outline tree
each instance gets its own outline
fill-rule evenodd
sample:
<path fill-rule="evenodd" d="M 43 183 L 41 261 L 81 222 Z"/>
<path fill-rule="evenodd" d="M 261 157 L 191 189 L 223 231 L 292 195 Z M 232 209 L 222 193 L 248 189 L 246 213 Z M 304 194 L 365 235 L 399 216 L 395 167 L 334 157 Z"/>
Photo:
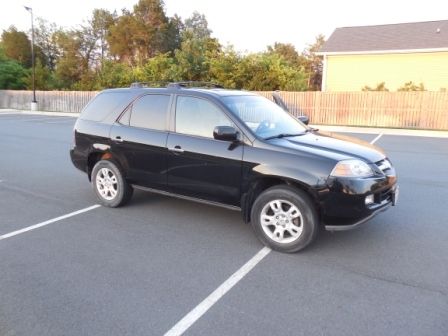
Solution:
<path fill-rule="evenodd" d="M 103 60 L 102 67 L 96 75 L 94 88 L 97 90 L 108 88 L 127 87 L 133 82 L 132 69 L 131 67 L 124 63 L 120 63 L 109 60 Z"/>
<path fill-rule="evenodd" d="M 89 22 L 92 29 L 92 33 L 96 40 L 97 49 L 99 50 L 99 57 L 102 65 L 105 58 L 108 56 L 109 48 L 107 41 L 107 37 L 109 33 L 109 28 L 114 25 L 117 19 L 116 12 L 112 13 L 105 9 L 94 9 L 92 16 L 92 18 Z"/>
<path fill-rule="evenodd" d="M 122 61 L 132 65 L 144 65 L 148 59 L 160 53 L 172 52 L 174 47 L 178 47 L 179 37 L 179 21 L 176 17 L 170 20 L 165 13 L 163 0 L 140 0 L 134 7 L 133 12 L 123 11 L 123 15 L 119 17 L 115 25 L 111 26 L 109 35 L 107 39 L 110 46 L 111 53 Z"/>
<path fill-rule="evenodd" d="M 199 81 L 209 81 L 211 77 L 210 74 L 210 65 L 213 59 L 217 57 L 221 50 L 221 46 L 217 39 L 211 37 L 211 30 L 208 29 L 208 24 L 204 15 L 194 12 L 191 17 L 185 20 L 184 30 L 181 33 L 182 42 L 180 49 L 175 51 L 175 59 L 180 77 L 184 80 Z"/>
<path fill-rule="evenodd" d="M 408 82 L 407 82 L 401 87 L 396 90 L 399 91 L 426 91 L 426 90 L 423 83 L 421 83 L 418 85 L 414 83 L 412 82 L 414 81 L 410 81 Z"/>
<path fill-rule="evenodd" d="M 257 54 L 251 54 L 243 58 L 238 67 L 236 78 L 237 88 L 243 88 L 248 90 L 265 91 L 279 90 L 298 91 L 303 91 L 307 89 L 305 74 L 302 70 L 297 67 L 291 67 L 280 55 L 269 53 L 259 53 Z"/>
<path fill-rule="evenodd" d="M 219 51 L 220 46 L 216 39 L 207 39 L 203 40 L 194 38 L 183 41 L 181 45 L 181 49 L 175 51 L 175 60 L 179 67 L 179 74 L 183 80 L 196 81 L 208 81 L 210 78 L 209 70 L 211 61 Z"/>
<path fill-rule="evenodd" d="M 132 15 L 129 11 L 123 11 L 122 15 L 116 20 L 115 24 L 110 27 L 109 33 L 106 38 L 109 45 L 111 54 L 113 55 L 121 62 L 129 64 L 129 65 L 136 64 L 136 53 L 134 37 L 137 33 L 138 28 L 136 19 Z"/>
<path fill-rule="evenodd" d="M 390 90 L 386 88 L 385 83 L 386 82 L 381 82 L 376 85 L 376 87 L 372 87 L 368 86 L 367 85 L 362 88 L 362 91 L 388 91 Z"/>
<path fill-rule="evenodd" d="M 241 88 L 243 84 L 238 81 L 236 74 L 237 74 L 242 57 L 239 53 L 236 52 L 232 46 L 228 46 L 223 50 L 218 53 L 215 57 L 210 60 L 210 64 L 209 71 L 211 81 L 218 83 L 222 85 L 227 88 Z"/>
<path fill-rule="evenodd" d="M 303 52 L 302 55 L 306 58 L 305 64 L 305 68 L 308 75 L 308 86 L 310 90 L 320 90 L 321 88 L 322 79 L 323 65 L 321 56 L 315 54 L 320 51 L 323 46 L 325 42 L 325 37 L 320 33 L 316 38 L 314 43 L 309 45 Z"/>
<path fill-rule="evenodd" d="M 268 49 L 268 53 L 274 53 L 283 57 L 285 61 L 286 61 L 292 66 L 298 66 L 298 67 L 302 66 L 305 62 L 305 60 L 303 56 L 299 55 L 299 54 L 293 45 L 288 43 L 281 43 L 275 42 L 273 46 L 268 46 L 267 51 Z"/>
<path fill-rule="evenodd" d="M 47 65 L 51 72 L 55 70 L 56 63 L 58 58 L 60 54 L 56 41 L 56 34 L 60 29 L 54 23 L 50 23 L 42 18 L 37 18 L 37 23 L 35 29 L 35 44 L 41 52 L 43 56 L 41 62 L 43 66 Z"/>
<path fill-rule="evenodd" d="M 80 37 L 81 33 L 76 31 L 71 31 L 67 32 L 63 31 L 56 32 L 56 39 L 58 47 L 60 51 L 60 56 L 56 64 L 56 78 L 64 88 L 72 88 L 74 84 L 82 79 L 84 73 L 89 70 L 88 65 L 89 63 L 82 54 L 82 42 L 79 37 Z"/>
<path fill-rule="evenodd" d="M 198 11 L 194 11 L 191 17 L 187 18 L 185 21 L 182 34 L 184 39 L 195 39 L 204 40 L 210 38 L 212 32 L 208 27 L 208 23 L 204 14 L 200 14 Z"/>
<path fill-rule="evenodd" d="M 27 36 L 25 32 L 19 31 L 12 25 L 8 30 L 4 30 L 1 36 L 4 50 L 5 56 L 18 62 L 23 66 L 27 68 L 31 67 L 31 43 Z"/>
<path fill-rule="evenodd" d="M 157 81 L 166 82 L 177 81 L 181 80 L 181 76 L 179 72 L 179 68 L 175 62 L 174 58 L 169 55 L 171 54 L 168 53 L 164 54 L 160 54 L 148 60 L 148 61 L 143 68 L 143 73 L 144 81 Z"/>
<path fill-rule="evenodd" d="M 36 59 L 35 70 L 35 86 L 37 90 L 51 90 L 57 88 L 57 84 L 54 78 L 53 73 L 47 66 L 42 63 L 40 59 Z M 33 86 L 32 81 L 32 76 L 30 71 L 25 80 L 26 85 L 27 89 L 31 90 Z"/>
<path fill-rule="evenodd" d="M 0 59 L 0 89 L 12 89 L 16 90 L 25 89 L 26 85 L 26 79 L 28 75 L 28 71 L 20 64 L 17 61 L 4 58 L 5 59 Z"/>

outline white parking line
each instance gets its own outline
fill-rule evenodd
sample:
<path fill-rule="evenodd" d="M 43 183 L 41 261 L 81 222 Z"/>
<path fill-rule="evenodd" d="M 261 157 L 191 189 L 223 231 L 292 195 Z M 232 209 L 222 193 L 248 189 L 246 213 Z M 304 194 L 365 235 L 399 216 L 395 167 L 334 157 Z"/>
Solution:
<path fill-rule="evenodd" d="M 262 260 L 271 252 L 271 248 L 265 247 L 260 250 L 260 251 L 238 270 L 232 275 L 214 291 L 198 305 L 186 315 L 173 327 L 169 331 L 165 333 L 165 336 L 176 336 L 181 335 L 202 316 L 221 298 L 257 265 Z"/>
<path fill-rule="evenodd" d="M 383 136 L 383 133 L 381 133 L 376 137 L 374 138 L 376 139 L 374 139 L 369 143 L 373 144 Z"/>
<path fill-rule="evenodd" d="M 260 250 L 260 251 L 238 270 L 232 275 L 205 299 L 194 308 L 178 322 L 168 331 L 163 336 L 178 336 L 183 334 L 187 330 L 200 318 L 217 302 L 245 276 L 262 260 L 271 252 L 271 248 L 265 247 Z M 373 144 L 380 139 L 383 133 L 381 133 L 369 143 Z"/>
<path fill-rule="evenodd" d="M 0 241 L 29 231 L 34 230 L 53 223 L 87 212 L 95 209 L 101 206 L 97 204 L 68 214 L 52 219 L 33 225 L 22 229 L 5 234 L 0 236 Z"/>

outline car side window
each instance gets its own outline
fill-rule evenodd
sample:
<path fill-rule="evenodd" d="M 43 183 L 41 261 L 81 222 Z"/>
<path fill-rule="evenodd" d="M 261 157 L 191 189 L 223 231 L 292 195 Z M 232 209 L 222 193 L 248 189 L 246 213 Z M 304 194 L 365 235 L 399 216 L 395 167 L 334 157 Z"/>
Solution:
<path fill-rule="evenodd" d="M 170 96 L 166 95 L 156 95 L 152 94 L 150 95 L 146 95 L 142 97 L 133 103 L 131 115 L 129 124 L 130 126 L 150 129 L 159 130 L 166 130 L 166 122 L 167 114 L 170 98 Z"/>
<path fill-rule="evenodd" d="M 216 126 L 235 126 L 229 119 L 217 106 L 206 100 L 194 97 L 178 96 L 176 104 L 176 132 L 179 133 L 204 137 L 213 138 L 213 131 Z"/>

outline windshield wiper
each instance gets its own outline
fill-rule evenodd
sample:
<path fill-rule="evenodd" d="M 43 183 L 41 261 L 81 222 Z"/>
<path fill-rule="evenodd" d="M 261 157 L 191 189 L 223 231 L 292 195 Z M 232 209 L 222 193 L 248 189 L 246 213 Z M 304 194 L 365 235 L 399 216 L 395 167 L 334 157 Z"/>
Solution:
<path fill-rule="evenodd" d="M 291 137 L 304 135 L 307 131 L 305 131 L 301 133 L 294 133 L 296 134 L 290 133 L 282 133 L 272 136 L 270 136 L 263 139 L 265 140 L 275 139 L 278 138 Z"/>

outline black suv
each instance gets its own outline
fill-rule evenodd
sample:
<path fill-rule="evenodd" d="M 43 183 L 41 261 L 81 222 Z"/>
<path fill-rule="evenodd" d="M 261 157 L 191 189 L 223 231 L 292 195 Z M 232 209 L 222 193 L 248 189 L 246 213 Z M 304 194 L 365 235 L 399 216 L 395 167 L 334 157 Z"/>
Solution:
<path fill-rule="evenodd" d="M 398 191 L 396 173 L 389 160 L 379 148 L 356 139 L 325 133 L 309 127 L 270 100 L 249 92 L 208 87 L 193 87 L 180 83 L 172 83 L 163 88 L 150 88 L 135 84 L 130 88 L 105 90 L 99 94 L 85 107 L 76 123 L 71 158 L 74 165 L 88 175 L 98 199 L 104 206 L 117 207 L 129 201 L 134 187 L 242 211 L 243 221 L 250 222 L 258 238 L 273 249 L 285 252 L 294 252 L 304 248 L 314 240 L 320 227 L 330 230 L 343 230 L 355 227 L 396 202 Z"/>

